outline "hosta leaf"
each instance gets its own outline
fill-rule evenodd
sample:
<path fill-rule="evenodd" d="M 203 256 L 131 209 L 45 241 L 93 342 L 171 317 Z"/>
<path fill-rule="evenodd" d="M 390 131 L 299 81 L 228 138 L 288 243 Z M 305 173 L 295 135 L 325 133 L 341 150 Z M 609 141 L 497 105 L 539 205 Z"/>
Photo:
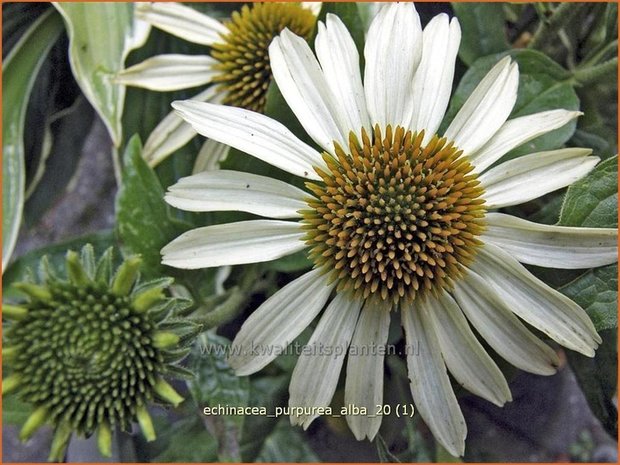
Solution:
<path fill-rule="evenodd" d="M 40 16 L 23 35 L 3 63 L 3 129 L 2 133 L 3 145 L 3 215 L 2 267 L 4 271 L 14 248 L 22 216 L 25 184 L 24 145 L 24 127 L 27 104 L 37 74 L 49 51 L 62 31 L 62 20 L 52 9 Z"/>
<path fill-rule="evenodd" d="M 114 77 L 123 67 L 125 58 L 131 49 L 141 46 L 147 39 L 149 28 L 145 23 L 133 20 L 133 3 L 113 2 L 81 3 L 59 2 L 54 4 L 65 20 L 70 40 L 69 54 L 74 75 L 81 88 L 106 125 L 115 146 L 119 146 L 122 138 L 121 120 L 125 95 L 125 87 L 114 83 Z"/>

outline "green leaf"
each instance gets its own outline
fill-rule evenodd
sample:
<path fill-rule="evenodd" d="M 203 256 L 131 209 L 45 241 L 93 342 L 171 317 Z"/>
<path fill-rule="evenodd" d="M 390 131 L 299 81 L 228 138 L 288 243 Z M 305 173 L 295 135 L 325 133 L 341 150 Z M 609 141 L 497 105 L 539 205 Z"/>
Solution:
<path fill-rule="evenodd" d="M 125 86 L 113 83 L 114 78 L 119 71 L 123 69 L 124 60 L 131 49 L 141 46 L 147 39 L 148 29 L 134 21 L 133 14 L 134 5 L 130 3 L 102 2 L 96 3 L 77 3 L 59 2 L 54 4 L 65 20 L 70 41 L 69 54 L 74 75 L 83 91 L 104 122 L 115 146 L 119 147 L 122 137 L 122 127 L 121 123 L 125 94 Z"/>
<path fill-rule="evenodd" d="M 203 462 L 217 462 L 217 442 L 208 432 L 197 415 L 189 414 L 176 422 L 171 422 L 168 418 L 163 421 L 156 421 L 157 440 L 153 443 L 144 445 L 149 457 L 145 459 L 156 463 Z"/>
<path fill-rule="evenodd" d="M 617 330 L 607 330 L 600 333 L 603 341 L 597 350 L 594 358 L 587 357 L 572 351 L 566 351 L 569 363 L 572 368 L 594 414 L 601 422 L 605 428 L 613 437 L 617 437 L 617 410 L 613 400 L 616 394 L 617 384 Z"/>
<path fill-rule="evenodd" d="M 537 51 L 521 49 L 482 58 L 475 61 L 460 82 L 453 96 L 447 113 L 444 119 L 440 133 L 444 131 L 478 84 L 491 68 L 505 55 L 510 55 L 518 63 L 520 74 L 518 95 L 516 103 L 510 116 L 511 119 L 516 117 L 559 108 L 570 110 L 579 110 L 579 100 L 572 85 L 571 74 L 554 61 Z M 533 140 L 510 152 L 501 159 L 505 161 L 525 154 L 554 149 L 563 145 L 572 135 L 576 126 L 575 120 L 558 129 L 550 132 Z"/>
<path fill-rule="evenodd" d="M 597 331 L 615 328 L 617 328 L 617 297 L 618 281 L 617 277 L 618 273 L 617 265 L 615 264 L 590 270 L 583 274 L 573 281 L 562 287 L 559 290 L 581 306 L 588 314 L 592 320 Z"/>
<path fill-rule="evenodd" d="M 272 434 L 269 435 L 265 441 L 262 449 L 255 461 L 271 463 L 276 462 L 302 463 L 315 462 L 320 462 L 319 458 L 311 448 L 305 441 L 298 429 L 291 426 L 288 418 L 283 418 L 278 423 Z"/>
<path fill-rule="evenodd" d="M 31 90 L 39 70 L 49 51 L 62 31 L 62 20 L 52 9 L 38 18 L 21 38 L 3 63 L 3 128 L 2 132 L 3 148 L 3 215 L 2 266 L 4 270 L 10 258 L 17 239 L 23 208 L 25 183 L 24 148 L 24 125 L 27 106 Z"/>
<path fill-rule="evenodd" d="M 501 3 L 450 3 L 461 25 L 462 37 L 458 55 L 465 64 L 470 65 L 478 58 L 508 50 L 509 46 L 506 36 L 503 6 Z"/>
<path fill-rule="evenodd" d="M 128 143 L 123 159 L 123 167 L 122 184 L 119 190 L 116 202 L 117 220 L 117 233 L 122 244 L 128 253 L 141 255 L 144 262 L 144 272 L 150 276 L 165 274 L 161 262 L 160 249 L 184 231 L 189 227 L 171 218 L 169 206 L 164 201 L 164 192 L 155 173 L 146 163 L 141 154 L 142 148 L 139 136 L 134 136 Z"/>
<path fill-rule="evenodd" d="M 276 406 L 282 406 L 286 404 L 288 385 L 291 377 L 285 375 L 267 376 L 253 377 L 251 380 L 249 406 L 265 407 L 268 413 L 273 413 Z M 278 419 L 267 416 L 258 415 L 246 417 L 244 424 L 241 445 L 241 453 L 243 462 L 254 462 L 262 450 L 265 442 L 277 425 Z"/>
<path fill-rule="evenodd" d="M 589 175 L 570 186 L 565 197 L 560 216 L 559 224 L 566 226 L 601 227 L 617 228 L 617 167 L 618 157 L 616 156 L 600 163 Z M 593 321 L 598 331 L 617 327 L 617 264 L 588 271 L 559 289 L 586 310 Z"/>
<path fill-rule="evenodd" d="M 196 374 L 196 379 L 188 381 L 189 389 L 198 408 L 224 406 L 244 407 L 248 405 L 250 394 L 249 379 L 245 377 L 238 377 L 226 361 L 227 351 L 230 342 L 224 338 L 213 334 L 204 333 L 199 339 L 192 352 L 188 364 L 189 368 Z M 241 461 L 240 439 L 244 421 L 244 415 L 227 416 L 223 415 L 211 415 L 205 417 L 205 423 L 210 426 L 218 442 L 218 457 L 220 461 Z"/>
<path fill-rule="evenodd" d="M 562 207 L 559 224 L 566 226 L 605 227 L 617 227 L 618 179 L 618 157 L 615 156 L 602 162 L 587 176 L 569 187 Z"/>
<path fill-rule="evenodd" d="M 590 270 L 559 289 L 563 293 L 576 302 L 586 310 L 603 339 L 603 343 L 599 347 L 594 358 L 588 358 L 569 351 L 567 353 L 571 365 L 594 413 L 610 433 L 615 436 L 617 432 L 617 411 L 611 400 L 616 390 L 617 360 L 616 347 L 618 272 L 617 264 Z M 600 163 L 589 175 L 573 184 L 568 189 L 561 212 L 559 224 L 567 226 L 602 227 L 617 228 L 617 170 L 618 156 L 614 157 Z"/>

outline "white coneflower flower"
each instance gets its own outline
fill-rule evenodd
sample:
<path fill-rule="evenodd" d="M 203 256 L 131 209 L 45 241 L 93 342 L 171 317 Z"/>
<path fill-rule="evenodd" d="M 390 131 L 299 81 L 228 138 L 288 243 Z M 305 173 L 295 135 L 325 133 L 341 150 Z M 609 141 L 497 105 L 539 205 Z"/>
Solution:
<path fill-rule="evenodd" d="M 555 268 L 588 268 L 616 262 L 616 230 L 540 225 L 491 210 L 528 201 L 563 187 L 586 175 L 599 161 L 586 149 L 570 148 L 527 155 L 492 167 L 505 153 L 576 118 L 580 113 L 558 109 L 507 120 L 517 98 L 518 68 L 508 57 L 503 59 L 480 82 L 443 135 L 436 134 L 448 104 L 460 34 L 459 23 L 443 14 L 435 17 L 422 32 L 413 4 L 392 4 L 383 8 L 371 24 L 364 52 L 366 65 L 362 83 L 356 46 L 342 22 L 331 14 L 319 28 L 315 46 L 318 62 L 305 40 L 286 30 L 270 45 L 270 58 L 277 85 L 308 134 L 325 151 L 321 154 L 298 139 L 278 121 L 244 109 L 190 101 L 174 103 L 176 110 L 199 132 L 308 180 L 309 193 L 275 179 L 233 171 L 207 172 L 180 180 L 165 197 L 172 206 L 192 211 L 239 210 L 271 218 L 197 228 L 184 234 L 162 249 L 164 264 L 181 268 L 198 268 L 268 261 L 308 248 L 315 268 L 281 289 L 258 308 L 243 325 L 233 344 L 242 350 L 229 360 L 239 376 L 258 372 L 305 329 L 328 303 L 309 344 L 348 349 L 344 403 L 367 408 L 370 415 L 382 401 L 384 352 L 368 350 L 386 345 L 391 311 L 399 311 L 410 352 L 407 359 L 413 402 L 439 442 L 453 455 L 463 455 L 466 426 L 447 373 L 472 392 L 500 406 L 512 398 L 507 382 L 472 330 L 472 326 L 496 352 L 517 367 L 537 374 L 552 375 L 558 363 L 556 353 L 528 330 L 521 319 L 566 347 L 591 357 L 601 339 L 582 308 L 529 273 L 519 262 Z M 290 387 L 290 406 L 328 406 L 337 385 L 344 358 L 303 352 L 296 365 Z M 357 439 L 375 437 L 382 417 L 351 416 L 346 419 Z M 316 416 L 312 413 L 291 419 L 307 428 Z"/>
<path fill-rule="evenodd" d="M 304 2 L 299 3 L 257 3 L 250 6 L 244 5 L 239 12 L 234 12 L 229 20 L 222 23 L 187 6 L 173 3 L 136 3 L 135 16 L 160 29 L 190 42 L 210 47 L 210 55 L 190 55 L 168 54 L 155 56 L 125 70 L 117 76 L 117 83 L 159 91 L 172 91 L 213 84 L 192 99 L 237 106 L 259 112 L 264 110 L 267 90 L 272 79 L 267 46 L 285 28 L 303 37 L 310 37 L 316 23 L 316 16 L 321 7 L 321 2 Z M 151 165 L 156 165 L 168 155 L 187 143 L 196 135 L 195 131 L 172 112 L 159 124 L 146 141 L 143 154 Z M 206 142 L 200 153 L 195 171 L 202 170 L 204 164 L 225 156 L 225 151 L 214 142 Z"/>

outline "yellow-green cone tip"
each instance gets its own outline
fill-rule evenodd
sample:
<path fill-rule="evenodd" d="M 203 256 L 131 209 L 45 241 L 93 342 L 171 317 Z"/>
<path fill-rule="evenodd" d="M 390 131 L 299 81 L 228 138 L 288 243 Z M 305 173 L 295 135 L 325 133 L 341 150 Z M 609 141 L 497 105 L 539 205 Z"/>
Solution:
<path fill-rule="evenodd" d="M 104 422 L 99 426 L 97 434 L 97 438 L 98 448 L 103 457 L 111 457 L 112 451 L 112 433 L 110 428 L 108 424 Z"/>
<path fill-rule="evenodd" d="M 34 299 L 43 301 L 48 300 L 52 298 L 50 291 L 45 287 L 30 283 L 23 282 L 12 285 L 17 289 L 26 294 Z"/>
<path fill-rule="evenodd" d="M 20 432 L 19 437 L 21 441 L 25 441 L 29 439 L 45 422 L 47 418 L 48 414 L 47 408 L 43 407 L 39 407 L 30 415 L 24 424 Z"/>
<path fill-rule="evenodd" d="M 144 405 L 137 408 L 137 416 L 138 422 L 143 433 L 147 441 L 151 442 L 156 439 L 156 435 L 152 421 L 147 409 Z"/>
<path fill-rule="evenodd" d="M 71 436 L 72 431 L 70 426 L 66 424 L 62 424 L 57 427 L 54 435 L 50 449 L 50 453 L 48 457 L 48 461 L 59 462 L 64 460 L 64 458 L 66 449 Z"/>
<path fill-rule="evenodd" d="M 153 338 L 153 342 L 154 346 L 160 349 L 165 349 L 177 345 L 181 338 L 177 334 L 167 331 L 161 331 L 154 334 Z"/>
<path fill-rule="evenodd" d="M 164 295 L 162 289 L 158 287 L 155 287 L 141 292 L 135 296 L 132 304 L 134 308 L 139 312 L 143 312 L 149 309 L 156 303 L 164 299 Z"/>
<path fill-rule="evenodd" d="M 87 274 L 82 265 L 79 254 L 74 251 L 68 251 L 66 256 L 67 272 L 69 278 L 74 284 L 79 285 L 86 285 L 90 280 Z"/>
<path fill-rule="evenodd" d="M 19 321 L 24 319 L 27 315 L 28 311 L 26 308 L 14 305 L 4 304 L 2 306 L 2 316 L 7 319 Z"/>
<path fill-rule="evenodd" d="M 184 398 L 177 393 L 172 386 L 162 379 L 159 379 L 155 385 L 154 389 L 157 394 L 163 399 L 167 401 L 176 407 L 183 402 Z"/>
<path fill-rule="evenodd" d="M 7 395 L 16 390 L 16 389 L 21 383 L 22 379 L 20 375 L 16 374 L 12 374 L 2 380 L 2 394 Z"/>
<path fill-rule="evenodd" d="M 134 256 L 125 260 L 125 262 L 120 266 L 112 284 L 112 293 L 118 296 L 123 296 L 128 295 L 138 277 L 139 271 L 142 261 L 142 259 L 138 256 Z"/>

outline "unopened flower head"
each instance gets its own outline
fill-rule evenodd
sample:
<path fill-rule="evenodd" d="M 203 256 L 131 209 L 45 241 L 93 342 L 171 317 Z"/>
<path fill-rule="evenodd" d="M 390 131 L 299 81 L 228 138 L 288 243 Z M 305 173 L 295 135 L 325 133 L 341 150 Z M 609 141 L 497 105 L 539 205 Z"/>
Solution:
<path fill-rule="evenodd" d="M 163 378 L 183 370 L 174 365 L 186 355 L 199 327 L 191 322 L 179 321 L 177 317 L 190 307 L 190 302 L 164 296 L 172 280 L 164 279 L 142 283 L 138 281 L 138 271 L 142 261 L 137 257 L 128 258 L 114 271 L 112 264 L 112 248 L 105 252 L 99 261 L 95 262 L 92 246 L 83 247 L 81 255 L 72 251 L 67 252 L 64 276 L 60 276 L 44 258 L 41 263 L 40 282 L 22 282 L 14 285 L 27 297 L 22 303 L 3 305 L 3 317 L 9 321 L 4 333 L 3 354 L 8 374 L 3 380 L 3 394 L 16 393 L 34 409 L 23 426 L 20 436 L 25 441 L 43 424 L 48 423 L 55 429 L 49 460 L 61 460 L 72 433 L 88 437 L 97 431 L 99 448 L 103 455 L 109 456 L 111 452 L 111 437 L 114 427 L 130 431 L 132 422 L 138 421 L 147 440 L 153 440 L 156 435 L 146 406 L 155 401 L 177 406 L 183 399 Z"/>
<path fill-rule="evenodd" d="M 599 162 L 588 149 L 570 148 L 531 154 L 498 163 L 507 152 L 572 121 L 581 113 L 559 109 L 509 119 L 517 98 L 520 70 L 508 55 L 499 61 L 479 83 L 443 132 L 439 130 L 449 102 L 460 35 L 459 22 L 441 13 L 423 29 L 413 3 L 384 5 L 371 24 L 364 49 L 365 66 L 362 78 L 356 44 L 340 19 L 331 14 L 318 27 L 314 54 L 305 40 L 285 29 L 269 48 L 274 79 L 291 109 L 320 151 L 301 141 L 284 125 L 265 116 L 242 109 L 191 101 L 173 103 L 179 114 L 199 132 L 305 179 L 307 191 L 268 177 L 232 171 L 205 172 L 180 180 L 165 196 L 169 204 L 190 211 L 238 210 L 272 218 L 204 227 L 184 234 L 163 248 L 163 263 L 180 268 L 196 268 L 269 261 L 306 249 L 315 267 L 277 292 L 248 317 L 232 344 L 240 349 L 228 359 L 239 375 L 255 373 L 273 360 L 277 351 L 252 352 L 251 347 L 286 347 L 324 310 L 309 344 L 349 347 L 345 383 L 345 402 L 372 412 L 383 400 L 384 355 L 356 349 L 386 346 L 392 310 L 399 311 L 407 345 L 417 347 L 407 358 L 411 391 L 417 409 L 439 442 L 453 455 L 463 455 L 466 426 L 447 371 L 465 388 L 499 406 L 512 399 L 507 382 L 473 330 L 496 352 L 517 367 L 541 375 L 554 374 L 558 355 L 527 328 L 521 319 L 566 347 L 591 357 L 601 340 L 587 314 L 577 304 L 533 276 L 520 263 L 567 269 L 601 266 L 617 261 L 617 230 L 541 225 L 493 210 L 523 203 L 568 185 L 586 175 Z M 329 405 L 338 383 L 343 359 L 301 354 L 291 378 L 289 405 L 317 408 Z M 350 415 L 347 421 L 358 440 L 376 437 L 382 417 Z M 291 420 L 306 427 L 317 417 L 310 413 Z"/>

